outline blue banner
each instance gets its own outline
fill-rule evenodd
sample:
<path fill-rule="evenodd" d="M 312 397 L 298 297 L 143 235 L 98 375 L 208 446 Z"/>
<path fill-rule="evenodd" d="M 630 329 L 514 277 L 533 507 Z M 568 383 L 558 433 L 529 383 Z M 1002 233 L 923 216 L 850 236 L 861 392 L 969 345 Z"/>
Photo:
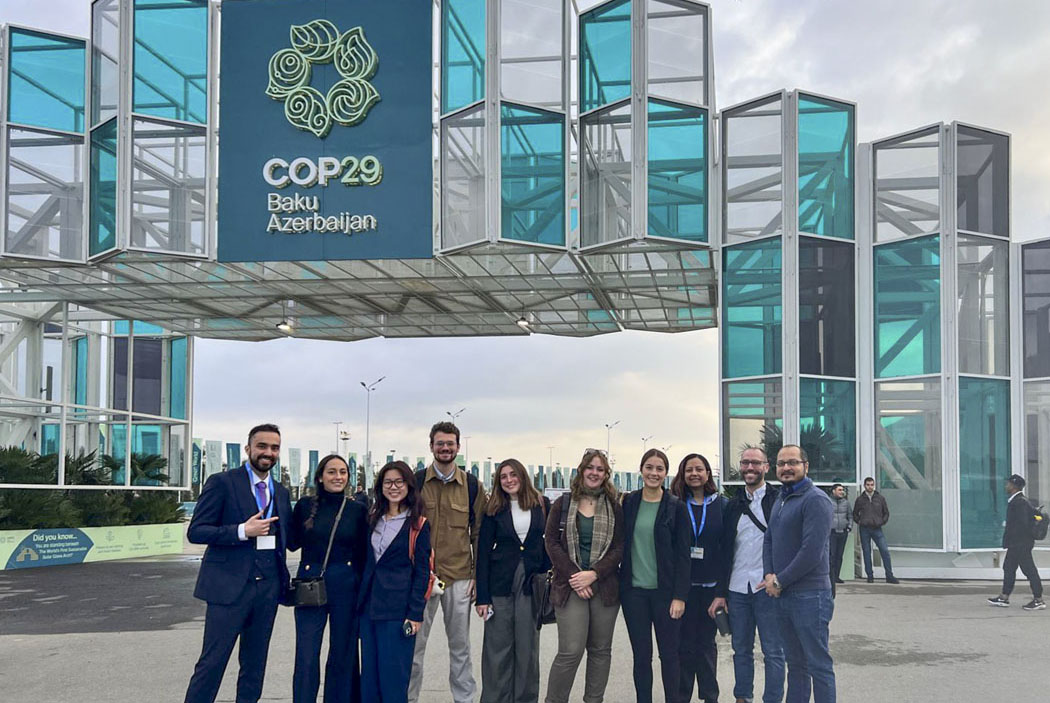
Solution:
<path fill-rule="evenodd" d="M 227 470 L 233 470 L 242 465 L 241 456 L 241 448 L 239 444 L 235 443 L 226 443 L 226 460 Z"/>

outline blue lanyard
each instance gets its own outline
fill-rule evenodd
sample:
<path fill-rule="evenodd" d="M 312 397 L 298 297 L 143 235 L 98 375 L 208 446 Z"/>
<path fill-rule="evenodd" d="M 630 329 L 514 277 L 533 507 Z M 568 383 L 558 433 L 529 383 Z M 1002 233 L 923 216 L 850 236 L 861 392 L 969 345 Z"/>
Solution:
<path fill-rule="evenodd" d="M 248 474 L 251 490 L 257 506 L 259 510 L 266 510 L 265 518 L 272 518 L 274 507 L 274 484 L 272 475 L 268 475 L 268 487 L 270 499 L 268 504 L 261 504 L 258 496 L 255 490 L 256 486 L 256 476 L 247 462 L 243 465 Z"/>
<path fill-rule="evenodd" d="M 707 510 L 711 497 L 706 497 L 703 502 L 702 507 L 702 512 L 701 521 L 698 530 L 694 512 L 690 506 L 688 510 L 693 528 L 694 538 L 694 544 L 697 542 L 705 527 Z M 689 505 L 699 505 L 692 496 L 689 500 Z"/>

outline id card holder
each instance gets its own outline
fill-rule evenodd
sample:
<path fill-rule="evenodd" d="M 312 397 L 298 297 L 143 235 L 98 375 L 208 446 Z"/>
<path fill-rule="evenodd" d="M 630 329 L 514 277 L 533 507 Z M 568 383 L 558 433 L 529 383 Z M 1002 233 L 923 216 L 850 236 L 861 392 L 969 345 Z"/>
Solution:
<path fill-rule="evenodd" d="M 276 536 L 274 535 L 256 536 L 256 550 L 276 550 Z"/>
<path fill-rule="evenodd" d="M 692 547 L 690 550 L 690 557 L 693 559 L 704 559 L 704 547 Z"/>

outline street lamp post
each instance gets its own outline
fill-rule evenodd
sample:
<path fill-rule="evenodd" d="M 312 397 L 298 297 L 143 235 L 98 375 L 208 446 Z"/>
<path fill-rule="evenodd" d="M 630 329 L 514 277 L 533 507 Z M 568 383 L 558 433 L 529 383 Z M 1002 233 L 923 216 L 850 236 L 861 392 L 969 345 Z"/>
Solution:
<path fill-rule="evenodd" d="M 606 458 L 608 459 L 610 454 L 611 438 L 611 430 L 621 422 L 621 420 L 617 420 L 611 423 L 605 423 L 604 427 L 607 429 L 607 439 Z"/>
<path fill-rule="evenodd" d="M 455 423 L 457 419 L 466 409 L 465 407 L 453 413 L 450 411 L 446 411 L 446 413 L 451 419 L 451 423 Z"/>
<path fill-rule="evenodd" d="M 471 472 L 471 466 L 469 462 L 469 442 L 470 436 L 464 436 L 464 458 L 467 472 Z"/>
<path fill-rule="evenodd" d="M 340 426 L 345 423 L 342 421 L 335 421 L 331 423 L 335 425 L 335 431 L 336 441 L 333 454 L 334 453 L 338 454 L 339 450 Z"/>
<path fill-rule="evenodd" d="M 370 440 L 370 397 L 371 393 L 380 382 L 385 379 L 385 375 L 370 384 L 366 384 L 363 380 L 360 384 L 366 391 L 366 442 L 365 465 L 365 477 L 366 485 L 372 484 L 371 469 Z"/>
<path fill-rule="evenodd" d="M 653 435 L 649 435 L 641 438 L 641 439 L 643 443 L 643 453 L 645 452 L 647 448 L 647 444 L 653 437 Z"/>

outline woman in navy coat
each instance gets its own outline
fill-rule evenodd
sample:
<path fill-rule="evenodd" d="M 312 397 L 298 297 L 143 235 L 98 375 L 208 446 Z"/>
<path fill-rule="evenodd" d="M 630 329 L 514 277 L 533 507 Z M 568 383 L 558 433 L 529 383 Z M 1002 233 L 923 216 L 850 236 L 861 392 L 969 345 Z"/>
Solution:
<path fill-rule="evenodd" d="M 362 670 L 361 675 L 362 700 L 371 703 L 405 703 L 410 679 L 415 640 L 423 619 L 426 593 L 430 575 L 430 526 L 423 515 L 424 507 L 410 469 L 404 462 L 396 461 L 385 465 L 377 475 L 374 489 L 375 501 L 369 514 L 370 537 L 368 541 L 366 566 L 359 601 Z M 414 553 L 410 558 L 410 541 L 415 538 Z"/>

